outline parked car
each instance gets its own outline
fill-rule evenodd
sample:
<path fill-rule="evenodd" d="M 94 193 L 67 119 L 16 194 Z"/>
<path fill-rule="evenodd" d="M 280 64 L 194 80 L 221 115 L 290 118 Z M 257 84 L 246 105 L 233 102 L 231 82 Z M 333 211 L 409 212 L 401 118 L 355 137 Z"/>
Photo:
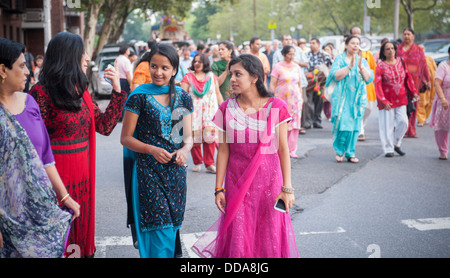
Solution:
<path fill-rule="evenodd" d="M 450 60 L 449 59 L 448 54 L 447 55 L 440 57 L 434 58 L 434 60 L 437 66 L 439 66 L 440 63 L 446 61 Z"/>
<path fill-rule="evenodd" d="M 446 45 L 448 45 L 450 42 L 450 38 L 445 38 L 447 39 L 437 39 L 425 40 L 422 44 L 424 45 L 426 53 L 434 53 Z"/>
<path fill-rule="evenodd" d="M 430 57 L 433 58 L 437 66 L 438 65 L 443 61 L 447 61 L 449 56 L 448 54 L 448 50 L 450 46 L 450 39 L 436 39 L 432 40 L 428 40 L 423 43 L 425 47 L 425 55 Z"/>
<path fill-rule="evenodd" d="M 103 47 L 103 48 L 98 54 L 96 57 L 95 61 L 91 61 L 90 64 L 90 68 L 92 68 L 99 65 L 100 61 L 104 58 L 111 57 L 117 58 L 119 56 L 119 52 L 120 46 L 123 44 L 108 44 Z M 130 50 L 134 51 L 135 53 L 139 53 L 138 48 L 138 44 L 136 43 L 125 43 L 130 46 Z"/>
<path fill-rule="evenodd" d="M 450 46 L 450 42 L 444 45 L 434 53 L 426 53 L 426 55 L 428 55 L 432 57 L 437 65 L 443 61 L 447 61 L 449 57 L 448 51 Z"/>
<path fill-rule="evenodd" d="M 111 94 L 112 89 L 112 85 L 105 80 L 104 76 L 104 72 L 108 65 L 110 65 L 114 66 L 114 64 L 116 57 L 105 57 L 100 60 L 98 65 L 95 65 L 92 69 L 92 74 L 91 79 L 92 89 L 95 96 L 99 97 L 106 96 L 110 96 Z"/>

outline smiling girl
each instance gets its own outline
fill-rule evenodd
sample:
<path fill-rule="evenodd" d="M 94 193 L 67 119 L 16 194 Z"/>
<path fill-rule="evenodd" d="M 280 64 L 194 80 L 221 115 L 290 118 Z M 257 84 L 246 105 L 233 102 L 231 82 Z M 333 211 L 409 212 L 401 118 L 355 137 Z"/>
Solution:
<path fill-rule="evenodd" d="M 186 200 L 186 159 L 192 147 L 192 130 L 191 126 L 193 107 L 191 95 L 179 87 L 175 86 L 175 77 L 177 73 L 179 60 L 176 50 L 170 45 L 161 44 L 152 49 L 149 64 L 152 83 L 140 85 L 130 95 L 125 106 L 125 114 L 121 138 L 121 142 L 124 147 L 124 164 L 126 192 L 128 207 L 128 218 L 127 222 L 136 233 L 139 252 L 142 258 L 174 258 L 177 231 L 181 226 L 184 215 Z"/>

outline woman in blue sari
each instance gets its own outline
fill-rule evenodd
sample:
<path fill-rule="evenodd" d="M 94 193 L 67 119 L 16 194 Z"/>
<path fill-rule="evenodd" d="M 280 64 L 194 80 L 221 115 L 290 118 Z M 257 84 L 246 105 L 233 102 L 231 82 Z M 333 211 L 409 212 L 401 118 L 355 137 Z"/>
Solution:
<path fill-rule="evenodd" d="M 358 36 L 349 36 L 345 41 L 346 51 L 336 57 L 327 80 L 326 87 L 335 85 L 331 98 L 332 111 L 331 116 L 331 121 L 333 124 L 333 146 L 336 152 L 336 160 L 342 163 L 344 156 L 349 162 L 356 163 L 360 162 L 355 156 L 355 152 L 356 144 L 367 102 L 366 85 L 372 82 L 374 78 L 373 72 L 369 67 L 367 61 L 358 55 L 360 39 Z"/>
<path fill-rule="evenodd" d="M 131 225 L 132 232 L 135 233 L 140 256 L 144 258 L 174 258 L 176 235 L 183 222 L 186 199 L 186 168 L 185 163 L 192 147 L 192 139 L 191 114 L 193 110 L 193 104 L 190 94 L 175 85 L 175 77 L 177 73 L 179 59 L 176 51 L 172 46 L 162 44 L 152 49 L 150 61 L 150 71 L 152 83 L 144 84 L 135 89 L 129 97 L 125 106 L 125 114 L 121 138 L 121 142 L 124 147 L 124 166 L 128 208 L 128 219 L 127 224 Z"/>

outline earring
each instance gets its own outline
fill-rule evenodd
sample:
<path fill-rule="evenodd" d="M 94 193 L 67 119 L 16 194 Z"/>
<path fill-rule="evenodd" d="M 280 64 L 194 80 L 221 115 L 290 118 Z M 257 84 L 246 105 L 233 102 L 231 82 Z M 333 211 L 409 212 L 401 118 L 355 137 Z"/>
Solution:
<path fill-rule="evenodd" d="M 0 77 L 1 79 L 1 84 L 4 84 L 4 82 L 6 79 L 7 78 Z"/>

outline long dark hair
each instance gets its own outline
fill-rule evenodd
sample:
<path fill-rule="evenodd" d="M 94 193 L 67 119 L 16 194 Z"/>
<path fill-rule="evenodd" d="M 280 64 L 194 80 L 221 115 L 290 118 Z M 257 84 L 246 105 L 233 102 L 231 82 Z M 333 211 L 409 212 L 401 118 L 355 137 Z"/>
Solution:
<path fill-rule="evenodd" d="M 241 63 L 243 67 L 250 75 L 250 76 L 257 77 L 256 86 L 258 92 L 261 97 L 271 97 L 275 95 L 267 89 L 264 83 L 264 70 L 263 65 L 259 58 L 253 55 L 249 54 L 242 54 L 232 59 L 229 63 L 229 70 L 232 65 L 236 64 Z"/>
<path fill-rule="evenodd" d="M 82 38 L 78 35 L 66 32 L 59 33 L 50 40 L 44 59 L 42 70 L 39 76 L 39 81 L 51 97 L 57 107 L 74 112 L 81 110 L 81 99 L 85 90 L 88 88 L 89 82 L 81 67 L 81 60 L 85 50 Z"/>
<path fill-rule="evenodd" d="M 0 38 L 0 64 L 4 64 L 8 69 L 12 69 L 14 64 L 20 56 L 21 54 L 25 53 L 25 46 L 21 44 L 4 38 Z"/>
<path fill-rule="evenodd" d="M 397 46 L 396 42 L 392 41 L 388 41 L 384 43 L 383 43 L 380 49 L 379 56 L 380 60 L 384 61 L 386 60 L 386 56 L 384 54 L 385 48 L 388 43 L 389 43 L 393 44 L 395 52 L 395 58 L 397 58 Z"/>
<path fill-rule="evenodd" d="M 158 54 L 166 57 L 176 72 L 171 78 L 169 82 L 169 101 L 171 109 L 172 111 L 173 109 L 173 105 L 175 101 L 172 102 L 172 97 L 176 97 L 175 77 L 178 72 L 179 64 L 179 58 L 178 54 L 176 50 L 172 45 L 166 44 L 156 44 L 152 49 L 149 56 L 149 61 L 151 61 L 152 57 L 156 54 Z"/>

